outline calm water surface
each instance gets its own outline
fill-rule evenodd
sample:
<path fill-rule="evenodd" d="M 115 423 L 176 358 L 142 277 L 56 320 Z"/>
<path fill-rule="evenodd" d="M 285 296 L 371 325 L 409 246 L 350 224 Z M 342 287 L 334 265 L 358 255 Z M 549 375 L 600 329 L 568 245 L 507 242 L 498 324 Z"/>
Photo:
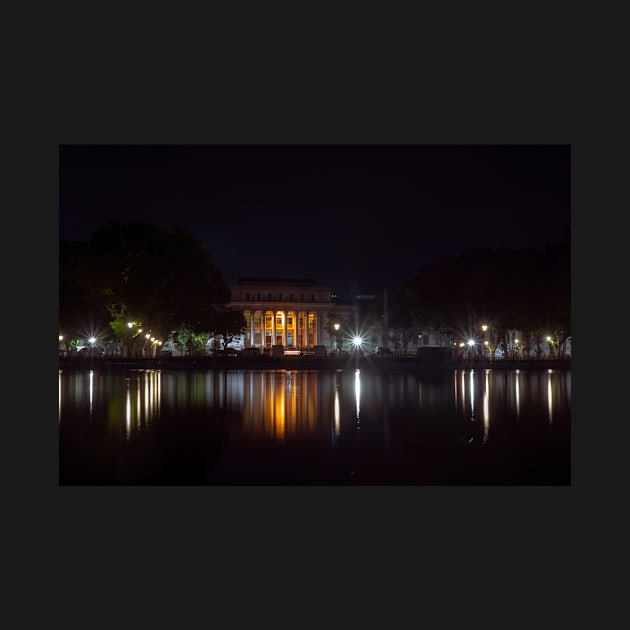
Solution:
<path fill-rule="evenodd" d="M 436 372 L 296 371 L 277 370 L 175 371 L 162 370 L 94 371 L 59 370 L 59 484 L 64 485 L 484 485 L 570 485 L 571 372 L 551 370 L 524 371 L 479 369 Z"/>

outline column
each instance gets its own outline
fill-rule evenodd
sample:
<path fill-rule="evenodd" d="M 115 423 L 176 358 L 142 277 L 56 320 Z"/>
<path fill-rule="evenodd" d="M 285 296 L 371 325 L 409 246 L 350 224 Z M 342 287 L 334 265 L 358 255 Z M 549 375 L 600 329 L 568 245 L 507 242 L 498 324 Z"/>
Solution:
<path fill-rule="evenodd" d="M 254 346 L 255 324 L 254 326 L 255 316 L 255 310 L 251 311 L 250 332 L 250 346 L 252 347 Z"/>
<path fill-rule="evenodd" d="M 308 331 L 308 322 L 309 316 L 308 311 L 304 311 L 304 344 L 307 348 L 309 344 Z"/>
<path fill-rule="evenodd" d="M 265 317 L 266 313 L 264 309 L 261 312 L 261 347 L 263 347 L 264 348 L 266 340 L 266 336 L 265 323 L 266 322 Z"/>
<path fill-rule="evenodd" d="M 282 334 L 283 345 L 286 349 L 287 343 L 287 311 L 281 311 L 283 314 L 283 336 Z"/>
<path fill-rule="evenodd" d="M 277 313 L 275 309 L 272 312 L 272 346 L 277 344 L 276 343 L 276 319 Z"/>

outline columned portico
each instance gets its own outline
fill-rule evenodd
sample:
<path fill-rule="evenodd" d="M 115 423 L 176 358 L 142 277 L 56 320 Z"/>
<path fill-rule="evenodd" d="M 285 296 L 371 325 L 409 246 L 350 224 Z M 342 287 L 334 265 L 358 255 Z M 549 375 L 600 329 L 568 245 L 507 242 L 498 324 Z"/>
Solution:
<path fill-rule="evenodd" d="M 251 279 L 239 280 L 239 284 L 231 287 L 232 297 L 231 306 L 244 312 L 247 323 L 247 338 L 244 345 L 267 349 L 273 345 L 282 345 L 286 349 L 298 350 L 323 343 L 323 332 L 326 318 L 331 307 L 330 288 L 319 286 L 311 280 L 291 280 Z"/>
<path fill-rule="evenodd" d="M 258 347 L 276 345 L 282 345 L 287 348 L 297 349 L 317 345 L 321 335 L 323 315 L 315 311 L 304 311 L 284 309 L 275 309 L 271 311 L 260 310 L 245 310 L 244 314 L 248 325 L 248 340 L 246 345 Z"/>

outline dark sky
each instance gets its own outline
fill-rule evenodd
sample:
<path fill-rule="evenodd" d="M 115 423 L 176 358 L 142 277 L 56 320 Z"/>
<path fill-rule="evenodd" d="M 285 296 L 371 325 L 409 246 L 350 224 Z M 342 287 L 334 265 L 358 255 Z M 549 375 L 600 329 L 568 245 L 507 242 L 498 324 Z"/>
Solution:
<path fill-rule="evenodd" d="M 570 230 L 570 146 L 564 145 L 187 145 L 101 146 L 93 145 L 61 146 L 59 151 L 60 239 L 87 240 L 94 231 L 107 225 L 107 220 L 150 222 L 169 229 L 175 226 L 201 239 L 229 284 L 240 276 L 309 277 L 346 295 L 356 292 L 381 294 L 384 289 L 393 292 L 420 267 L 440 256 L 459 253 L 473 247 L 517 249 L 542 246 L 547 242 L 565 240 Z"/>

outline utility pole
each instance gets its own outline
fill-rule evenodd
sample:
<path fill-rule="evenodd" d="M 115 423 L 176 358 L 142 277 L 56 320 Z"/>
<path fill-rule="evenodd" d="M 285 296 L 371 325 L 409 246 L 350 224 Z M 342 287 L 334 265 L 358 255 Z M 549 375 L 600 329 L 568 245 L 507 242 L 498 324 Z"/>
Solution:
<path fill-rule="evenodd" d="M 387 349 L 388 346 L 388 339 L 389 335 L 388 324 L 388 309 L 387 288 L 384 291 L 384 318 L 383 333 L 383 337 L 382 346 Z"/>

